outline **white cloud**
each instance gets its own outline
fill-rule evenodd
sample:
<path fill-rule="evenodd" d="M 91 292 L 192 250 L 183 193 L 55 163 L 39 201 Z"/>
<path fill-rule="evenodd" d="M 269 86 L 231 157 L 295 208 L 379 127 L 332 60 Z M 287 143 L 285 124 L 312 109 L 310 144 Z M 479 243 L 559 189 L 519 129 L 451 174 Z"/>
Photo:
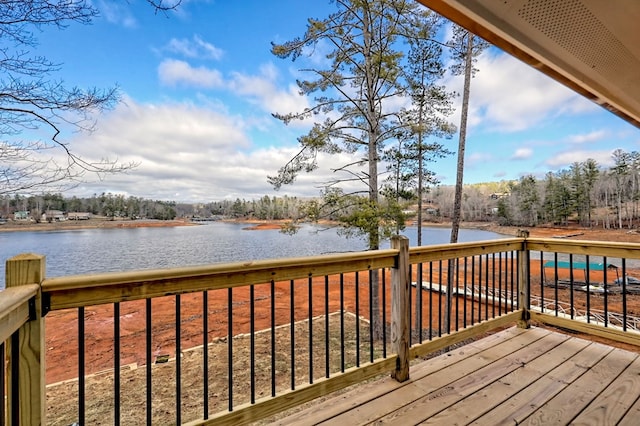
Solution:
<path fill-rule="evenodd" d="M 607 132 L 604 130 L 593 131 L 585 134 L 579 134 L 569 135 L 567 139 L 570 143 L 581 144 L 593 142 L 596 142 L 603 139 L 607 136 Z"/>
<path fill-rule="evenodd" d="M 130 9 L 126 4 L 121 4 L 117 2 L 107 1 L 100 0 L 97 5 L 100 13 L 108 22 L 128 28 L 133 28 L 137 26 L 137 22 Z"/>
<path fill-rule="evenodd" d="M 166 85 L 173 86 L 182 84 L 192 86 L 204 88 L 217 88 L 223 85 L 223 78 L 220 72 L 214 69 L 210 69 L 205 67 L 193 67 L 184 61 L 168 59 L 161 62 L 158 68 L 158 75 L 161 82 Z"/>
<path fill-rule="evenodd" d="M 277 194 L 267 182 L 267 176 L 272 175 L 298 151 L 297 146 L 256 148 L 251 142 L 249 134 L 251 130 L 244 117 L 235 116 L 185 103 L 155 105 L 138 103 L 130 98 L 115 110 L 101 118 L 98 130 L 93 134 L 80 136 L 72 142 L 73 151 L 88 159 L 107 158 L 125 163 L 130 161 L 139 162 L 139 166 L 126 174 L 107 176 L 105 180 L 89 182 L 76 189 L 71 195 L 88 195 L 105 192 L 129 194 L 146 198 L 194 202 L 239 198 L 252 199 L 266 195 L 318 196 L 320 185 L 336 177 L 330 168 L 353 162 L 352 155 L 318 156 L 320 167 L 316 172 L 301 175 L 295 184 L 284 187 Z"/>
<path fill-rule="evenodd" d="M 543 163 L 553 170 L 557 171 L 568 167 L 575 162 L 583 162 L 589 159 L 595 160 L 600 167 L 609 167 L 613 166 L 612 152 L 615 150 L 613 148 L 608 150 L 593 151 L 585 150 L 576 150 L 566 151 L 554 154 L 543 162 Z"/>
<path fill-rule="evenodd" d="M 476 152 L 465 156 L 465 167 L 475 168 L 479 165 L 483 166 L 486 165 L 489 161 L 493 160 L 493 156 L 489 153 Z"/>
<path fill-rule="evenodd" d="M 218 48 L 212 44 L 203 40 L 200 36 L 194 35 L 192 39 L 188 39 L 182 38 L 183 39 L 172 38 L 165 47 L 167 51 L 181 55 L 188 58 L 194 58 L 218 60 L 223 56 L 224 52 L 222 49 Z"/>
<path fill-rule="evenodd" d="M 511 157 L 512 160 L 522 160 L 531 158 L 533 155 L 533 150 L 529 148 L 518 148 Z"/>
<path fill-rule="evenodd" d="M 506 132 L 522 131 L 539 125 L 545 121 L 562 114 L 576 114 L 597 109 L 595 105 L 531 67 L 504 53 L 496 54 L 494 50 L 487 50 L 479 59 L 476 67 L 480 70 L 471 83 L 469 125 L 474 126 L 480 125 L 493 131 Z M 447 86 L 459 93 L 462 92 L 462 76 L 448 79 Z M 456 109 L 458 117 L 453 122 L 459 122 L 459 104 Z M 457 97 L 457 102 L 461 104 L 461 97 Z"/>
<path fill-rule="evenodd" d="M 252 75 L 236 72 L 232 74 L 229 85 L 229 90 L 238 95 L 245 96 L 246 99 L 258 105 L 265 111 L 269 113 L 278 113 L 285 114 L 295 112 L 301 112 L 309 106 L 308 98 L 300 95 L 298 87 L 294 84 L 290 84 L 284 89 L 278 88 L 277 83 L 279 76 L 277 69 L 272 63 L 261 65 L 259 74 Z M 310 124 L 305 122 L 305 127 Z"/>

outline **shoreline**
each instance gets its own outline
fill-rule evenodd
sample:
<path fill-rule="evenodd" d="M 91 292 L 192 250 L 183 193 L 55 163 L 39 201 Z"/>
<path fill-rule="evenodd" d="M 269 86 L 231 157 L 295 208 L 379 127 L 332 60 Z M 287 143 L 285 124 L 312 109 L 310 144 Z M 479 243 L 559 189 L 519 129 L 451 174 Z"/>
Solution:
<path fill-rule="evenodd" d="M 608 229 L 597 227 L 587 228 L 576 226 L 548 226 L 528 227 L 502 226 L 492 222 L 463 222 L 460 226 L 461 229 L 470 229 L 483 230 L 507 236 L 516 237 L 520 231 L 525 230 L 529 232 L 529 236 L 533 238 L 553 238 L 579 240 L 586 240 L 640 243 L 640 231 L 633 229 Z M 250 220 L 226 220 L 226 222 L 243 223 L 249 225 L 242 230 L 259 230 L 278 229 L 288 221 L 280 221 Z M 424 222 L 422 227 L 429 228 L 451 228 L 451 222 Z M 335 224 L 327 223 L 320 223 L 331 226 Z M 417 225 L 411 224 L 406 227 L 414 227 Z"/>
<path fill-rule="evenodd" d="M 631 242 L 640 242 L 640 232 L 634 229 L 607 229 L 594 227 L 588 228 L 573 226 L 560 227 L 550 226 L 528 227 L 502 226 L 491 222 L 463 222 L 460 228 L 485 230 L 508 236 L 517 236 L 520 230 L 526 230 L 532 238 L 556 238 L 585 240 Z M 91 229 L 111 229 L 157 227 L 198 226 L 202 224 L 184 218 L 169 220 L 141 219 L 135 220 L 112 220 L 105 218 L 94 218 L 87 220 L 68 220 L 63 222 L 43 223 L 10 221 L 0 225 L 0 233 L 7 232 L 46 232 Z M 255 231 L 279 229 L 289 221 L 282 220 L 230 219 L 222 219 L 221 222 L 243 224 L 248 225 L 241 230 Z M 422 227 L 451 228 L 451 222 L 425 222 Z M 333 225 L 328 223 L 321 223 L 325 225 Z M 417 226 L 413 224 L 409 227 Z"/>
<path fill-rule="evenodd" d="M 148 219 L 132 220 L 113 220 L 102 218 L 82 220 L 69 220 L 62 222 L 43 223 L 27 222 L 8 222 L 0 225 L 0 232 L 39 232 L 43 231 L 47 232 L 56 231 L 79 230 L 86 229 L 107 229 L 130 228 L 155 227 L 197 226 L 198 224 L 187 219 L 163 220 Z"/>

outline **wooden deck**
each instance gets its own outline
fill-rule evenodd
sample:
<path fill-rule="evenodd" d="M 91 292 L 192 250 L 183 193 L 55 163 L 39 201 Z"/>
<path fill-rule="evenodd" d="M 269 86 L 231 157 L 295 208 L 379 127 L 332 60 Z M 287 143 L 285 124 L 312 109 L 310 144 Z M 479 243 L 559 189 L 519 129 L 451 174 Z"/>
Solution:
<path fill-rule="evenodd" d="M 468 424 L 481 425 L 547 424 L 640 425 L 640 354 L 623 350 L 539 328 L 526 330 L 511 328 L 412 367 L 410 380 L 400 384 L 388 378 L 362 385 L 276 422 L 283 425 L 298 424 L 354 425 L 359 424 L 394 424 L 401 425 L 426 424 L 449 425 Z"/>

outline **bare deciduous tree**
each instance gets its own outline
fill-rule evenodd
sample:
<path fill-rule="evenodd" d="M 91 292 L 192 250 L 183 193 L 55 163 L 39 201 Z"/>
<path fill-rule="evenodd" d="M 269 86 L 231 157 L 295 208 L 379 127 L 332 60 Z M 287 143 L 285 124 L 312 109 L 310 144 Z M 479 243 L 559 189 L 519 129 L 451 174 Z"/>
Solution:
<path fill-rule="evenodd" d="M 117 88 L 100 89 L 96 88 L 82 89 L 69 86 L 53 77 L 61 68 L 61 64 L 53 62 L 45 57 L 33 54 L 31 50 L 38 44 L 36 31 L 43 27 L 55 27 L 61 30 L 72 23 L 89 24 L 99 13 L 91 1 L 77 0 L 54 2 L 42 0 L 6 0 L 0 4 L 0 194 L 40 191 L 44 189 L 59 190 L 82 178 L 86 173 L 105 174 L 123 172 L 136 164 L 122 164 L 115 160 L 106 159 L 90 160 L 79 156 L 71 148 L 64 135 L 68 131 L 91 131 L 94 127 L 93 114 L 114 106 L 118 101 Z M 178 6 L 182 0 L 146 0 L 156 12 L 165 12 Z"/>

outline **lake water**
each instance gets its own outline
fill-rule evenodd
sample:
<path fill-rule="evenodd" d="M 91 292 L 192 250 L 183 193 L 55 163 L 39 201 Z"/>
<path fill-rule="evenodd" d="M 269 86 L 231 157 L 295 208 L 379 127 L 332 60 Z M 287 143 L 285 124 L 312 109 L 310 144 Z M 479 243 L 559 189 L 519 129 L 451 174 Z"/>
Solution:
<path fill-rule="evenodd" d="M 348 239 L 338 235 L 337 228 L 321 228 L 305 224 L 296 235 L 287 235 L 275 230 L 243 230 L 249 225 L 221 222 L 215 222 L 205 225 L 159 228 L 91 229 L 45 232 L 0 232 L 0 272 L 2 277 L 0 288 L 4 288 L 5 259 L 21 253 L 34 253 L 46 255 L 46 277 L 142 269 L 152 269 L 260 259 L 305 256 L 331 253 L 366 250 L 366 240 L 354 238 Z M 450 230 L 446 228 L 423 228 L 423 244 L 440 244 L 449 242 Z M 482 230 L 460 229 L 459 242 L 489 240 L 506 236 Z M 410 240 L 411 246 L 416 244 L 417 227 L 408 227 L 404 233 Z M 389 242 L 384 242 L 381 247 L 389 248 Z"/>

